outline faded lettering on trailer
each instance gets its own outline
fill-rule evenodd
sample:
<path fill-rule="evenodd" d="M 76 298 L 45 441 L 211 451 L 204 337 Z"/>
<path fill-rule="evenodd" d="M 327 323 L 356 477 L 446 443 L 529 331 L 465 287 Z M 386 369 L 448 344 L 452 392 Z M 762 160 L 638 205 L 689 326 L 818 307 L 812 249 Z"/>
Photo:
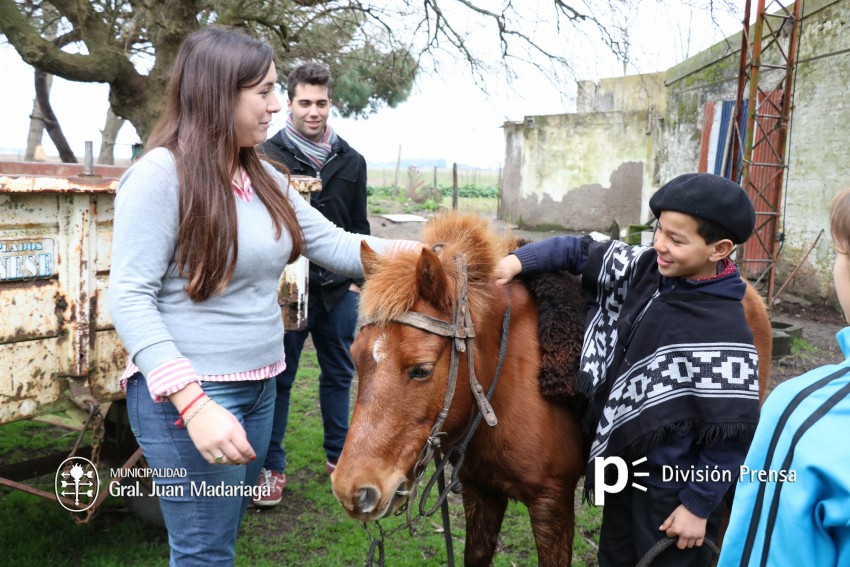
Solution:
<path fill-rule="evenodd" d="M 18 241 L 12 240 L 0 241 L 0 281 L 28 280 L 50 278 L 55 274 L 55 248 L 53 239 L 39 239 L 41 240 Z"/>

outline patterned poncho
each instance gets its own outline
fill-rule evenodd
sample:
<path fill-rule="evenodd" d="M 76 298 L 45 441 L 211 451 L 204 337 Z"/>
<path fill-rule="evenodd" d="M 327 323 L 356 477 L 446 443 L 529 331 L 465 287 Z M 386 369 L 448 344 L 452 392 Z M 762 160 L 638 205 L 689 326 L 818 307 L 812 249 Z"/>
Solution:
<path fill-rule="evenodd" d="M 758 420 L 758 359 L 740 302 L 746 287 L 731 261 L 718 277 L 700 281 L 662 278 L 657 269 L 655 251 L 650 248 L 630 246 L 618 241 L 587 244 L 587 262 L 583 270 L 583 287 L 590 301 L 580 369 L 579 388 L 590 398 L 591 408 L 587 423 L 592 431 L 590 458 L 613 455 L 633 459 L 676 435 L 691 433 L 698 444 L 728 439 L 750 440 Z M 590 485 L 593 468 L 589 466 Z"/>

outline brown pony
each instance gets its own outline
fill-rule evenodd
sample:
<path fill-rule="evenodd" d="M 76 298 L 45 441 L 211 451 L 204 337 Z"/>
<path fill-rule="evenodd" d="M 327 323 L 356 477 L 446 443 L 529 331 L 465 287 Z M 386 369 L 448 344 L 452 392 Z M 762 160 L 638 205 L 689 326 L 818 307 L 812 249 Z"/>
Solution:
<path fill-rule="evenodd" d="M 762 404 L 766 397 L 766 389 L 769 383 L 770 363 L 772 356 L 772 328 L 768 312 L 763 299 L 753 286 L 747 281 L 747 289 L 742 303 L 746 319 L 754 337 L 754 343 L 759 359 L 758 381 L 759 385 L 759 399 Z"/>
<path fill-rule="evenodd" d="M 499 381 L 490 401 L 499 423 L 494 428 L 482 423 L 468 446 L 465 461 L 459 471 L 466 522 L 465 565 L 490 565 L 508 500 L 517 499 L 527 505 L 541 565 L 564 565 L 570 563 L 573 535 L 575 487 L 585 468 L 583 439 L 578 416 L 566 407 L 542 397 L 538 383 L 540 364 L 537 307 L 525 286 L 513 284 L 506 290 L 495 285 L 492 275 L 496 263 L 514 247 L 510 240 L 497 238 L 483 218 L 448 214 L 436 217 L 426 225 L 422 241 L 427 245 L 445 243 L 438 254 L 429 249 L 392 258 L 379 257 L 366 247 L 361 254 L 367 282 L 360 299 L 360 317 L 377 323 L 362 328 L 351 349 L 360 379 L 356 403 L 347 439 L 332 480 L 333 492 L 351 516 L 370 521 L 389 515 L 402 503 L 398 493 L 409 488 L 418 456 L 443 405 L 453 340 L 393 321 L 411 311 L 450 322 L 458 299 L 459 274 L 454 258 L 462 253 L 467 259 L 469 309 L 475 332 L 475 371 L 485 391 L 489 388 L 499 356 L 502 317 L 510 294 L 511 311 L 508 345 Z M 478 407 L 469 387 L 466 356 L 460 358 L 456 391 L 442 429 L 447 434 L 441 445 L 445 447 L 457 443 Z"/>
<path fill-rule="evenodd" d="M 414 479 L 414 470 L 444 404 L 455 340 L 402 322 L 411 312 L 452 323 L 455 308 L 465 295 L 474 331 L 474 372 L 487 392 L 499 361 L 502 317 L 510 301 L 510 321 L 507 346 L 499 380 L 490 401 L 498 423 L 491 427 L 482 422 L 470 442 L 459 474 L 466 521 L 465 565 L 490 565 L 508 500 L 518 500 L 528 507 L 540 565 L 569 565 L 571 560 L 574 525 L 574 497 L 576 485 L 585 469 L 585 446 L 577 412 L 570 405 L 542 396 L 540 387 L 541 347 L 538 332 L 538 303 L 519 280 L 504 288 L 495 285 L 492 273 L 497 262 L 517 245 L 515 240 L 494 235 L 487 220 L 471 215 L 442 214 L 430 220 L 423 233 L 423 251 L 403 253 L 391 258 L 379 256 L 364 244 L 361 253 L 366 281 L 360 300 L 361 329 L 351 349 L 360 382 L 348 437 L 331 481 L 335 496 L 352 517 L 369 522 L 393 514 L 401 504 Z M 458 444 L 479 407 L 469 385 L 469 368 L 464 354 L 457 365 L 457 384 L 443 427 L 442 449 Z M 769 334 L 769 325 L 763 303 L 754 289 L 744 308 L 763 313 Z M 579 351 L 583 336 L 578 331 L 563 348 Z M 461 255 L 467 261 L 465 270 L 455 260 Z M 464 270 L 468 289 L 466 295 L 462 283 Z"/>

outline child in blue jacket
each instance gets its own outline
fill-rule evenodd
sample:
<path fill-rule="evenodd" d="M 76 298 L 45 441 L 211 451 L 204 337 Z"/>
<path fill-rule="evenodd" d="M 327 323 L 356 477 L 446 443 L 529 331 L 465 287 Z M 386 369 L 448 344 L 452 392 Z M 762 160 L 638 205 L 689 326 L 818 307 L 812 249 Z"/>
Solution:
<path fill-rule="evenodd" d="M 769 396 L 762 409 L 762 416 L 738 483 L 729 525 L 724 541 L 719 567 L 745 567 L 749 565 L 838 567 L 850 565 L 850 444 L 846 438 L 850 427 L 850 327 L 845 327 L 836 336 L 846 360 L 838 364 L 821 367 L 779 385 Z M 832 204 L 831 227 L 836 253 L 834 276 L 836 291 L 846 319 L 850 318 L 850 187 L 836 197 Z"/>
<path fill-rule="evenodd" d="M 654 560 L 653 566 L 708 566 L 712 553 L 702 546 L 705 537 L 715 539 L 719 528 L 721 503 L 744 458 L 758 419 L 757 356 L 741 303 L 746 287 L 730 257 L 734 245 L 748 240 L 756 221 L 752 204 L 740 185 L 712 174 L 686 174 L 675 178 L 652 195 L 649 206 L 658 220 L 653 247 L 631 246 L 619 241 L 595 242 L 588 237 L 561 236 L 524 246 L 501 260 L 495 276 L 503 284 L 519 273 L 565 270 L 582 275 L 582 287 L 589 304 L 580 368 L 579 387 L 590 399 L 588 431 L 592 435 L 586 489 L 617 485 L 610 467 L 602 469 L 604 478 L 595 478 L 595 460 L 624 459 L 630 464 L 632 477 L 620 490 L 605 494 L 598 558 L 600 567 L 632 567 L 665 534 L 679 540 Z"/>

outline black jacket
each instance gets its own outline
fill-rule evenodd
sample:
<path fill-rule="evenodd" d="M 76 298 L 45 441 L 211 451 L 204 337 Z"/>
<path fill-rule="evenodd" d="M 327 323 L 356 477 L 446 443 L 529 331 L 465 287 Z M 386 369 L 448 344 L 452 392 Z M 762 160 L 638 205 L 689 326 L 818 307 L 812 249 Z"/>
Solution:
<path fill-rule="evenodd" d="M 293 175 L 320 177 L 322 184 L 322 191 L 311 194 L 311 204 L 333 223 L 351 233 L 370 234 L 366 205 L 367 199 L 366 183 L 367 173 L 365 159 L 344 140 L 338 137 L 327 160 L 318 175 L 313 163 L 289 141 L 281 129 L 277 134 L 262 144 L 261 151 L 270 158 L 285 165 Z M 321 301 L 329 311 L 340 301 L 353 281 L 362 285 L 362 281 L 334 273 L 311 262 L 310 268 L 309 305 Z"/>

